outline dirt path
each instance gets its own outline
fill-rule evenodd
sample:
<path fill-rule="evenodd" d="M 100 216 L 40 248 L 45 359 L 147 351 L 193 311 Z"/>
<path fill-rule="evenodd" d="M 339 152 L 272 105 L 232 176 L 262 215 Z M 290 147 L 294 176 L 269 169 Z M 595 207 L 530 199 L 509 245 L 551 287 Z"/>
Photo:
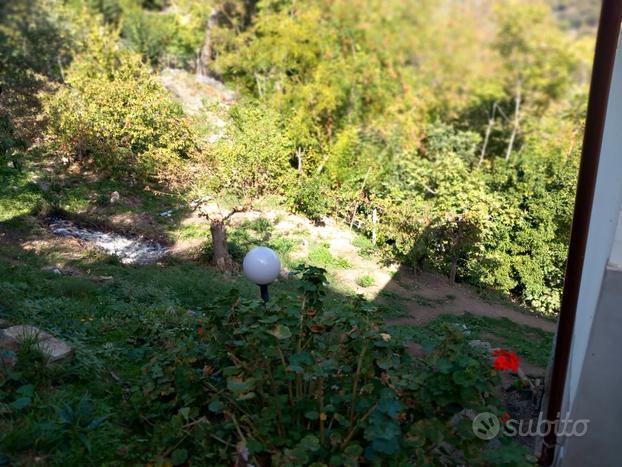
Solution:
<path fill-rule="evenodd" d="M 285 235 L 304 232 L 309 241 L 302 241 L 296 256 L 303 257 L 308 253 L 308 244 L 314 241 L 321 241 L 327 243 L 333 256 L 347 259 L 351 267 L 334 271 L 336 282 L 345 287 L 368 297 L 383 300 L 382 296 L 395 294 L 401 298 L 408 315 L 395 320 L 396 323 L 423 325 L 445 314 L 459 315 L 465 312 L 495 318 L 506 318 L 516 323 L 552 332 L 556 330 L 556 323 L 515 307 L 488 301 L 481 298 L 472 286 L 461 284 L 450 284 L 445 276 L 433 273 L 422 273 L 414 274 L 406 268 L 395 266 L 384 267 L 377 258 L 361 256 L 358 248 L 352 244 L 356 235 L 346 227 L 328 219 L 324 225 L 315 225 L 306 218 L 281 211 L 270 211 L 262 212 L 254 211 L 237 215 L 232 222 L 237 223 L 262 216 L 275 222 L 274 231 Z M 372 276 L 375 284 L 367 287 L 361 287 L 356 280 L 362 276 Z"/>

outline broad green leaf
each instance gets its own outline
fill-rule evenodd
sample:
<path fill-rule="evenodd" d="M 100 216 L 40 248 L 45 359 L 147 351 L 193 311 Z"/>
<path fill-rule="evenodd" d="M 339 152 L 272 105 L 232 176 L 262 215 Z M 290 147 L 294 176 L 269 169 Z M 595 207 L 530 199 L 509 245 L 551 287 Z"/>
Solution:
<path fill-rule="evenodd" d="M 267 332 L 272 335 L 278 339 L 286 339 L 291 338 L 292 334 L 290 330 L 287 326 L 283 325 L 278 325 L 276 326 Z"/>

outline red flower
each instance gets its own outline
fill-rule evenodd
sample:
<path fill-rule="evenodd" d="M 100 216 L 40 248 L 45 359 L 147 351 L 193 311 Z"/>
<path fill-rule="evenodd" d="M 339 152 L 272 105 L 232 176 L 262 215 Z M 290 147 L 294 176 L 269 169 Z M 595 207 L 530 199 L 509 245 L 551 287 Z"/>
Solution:
<path fill-rule="evenodd" d="M 515 352 L 511 352 L 501 349 L 495 349 L 493 352 L 494 361 L 493 362 L 493 368 L 499 370 L 511 370 L 517 373 L 520 365 L 520 359 Z"/>
<path fill-rule="evenodd" d="M 204 329 L 201 327 L 200 326 L 197 330 L 197 334 L 200 336 L 202 336 L 204 332 Z"/>
<path fill-rule="evenodd" d="M 506 411 L 507 412 L 504 412 L 500 418 L 501 423 L 505 424 L 510 418 L 510 414 Z"/>

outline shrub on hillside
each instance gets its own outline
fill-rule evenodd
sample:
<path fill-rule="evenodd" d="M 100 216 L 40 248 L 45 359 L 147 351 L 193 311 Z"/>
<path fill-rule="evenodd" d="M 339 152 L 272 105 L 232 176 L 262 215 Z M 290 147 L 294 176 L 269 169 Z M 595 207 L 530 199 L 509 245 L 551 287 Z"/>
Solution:
<path fill-rule="evenodd" d="M 25 141 L 19 136 L 13 124 L 8 116 L 0 115 L 0 165 L 4 165 L 8 161 L 12 161 L 14 165 L 19 164 L 20 157 L 20 153 L 25 150 L 27 146 Z"/>
<path fill-rule="evenodd" d="M 142 63 L 137 55 L 115 47 L 112 39 L 96 34 L 92 34 L 88 50 L 76 59 L 66 74 L 67 86 L 61 88 L 53 95 L 45 97 L 45 110 L 49 121 L 48 132 L 58 151 L 64 155 L 112 174 L 148 181 L 170 181 L 179 175 L 183 161 L 191 155 L 195 148 L 194 135 L 183 115 L 180 107 L 150 74 L 150 70 Z"/>
<path fill-rule="evenodd" d="M 129 47 L 148 59 L 151 64 L 186 68 L 192 67 L 204 36 L 203 16 L 205 12 L 196 8 L 182 20 L 176 13 L 151 12 L 138 9 L 134 9 L 128 12 L 123 20 L 122 37 Z M 201 10 L 207 10 L 204 6 Z"/>
<path fill-rule="evenodd" d="M 253 199 L 266 194 L 284 194 L 293 185 L 295 170 L 289 162 L 294 150 L 291 142 L 279 126 L 278 116 L 275 112 L 260 106 L 243 105 L 234 107 L 230 115 L 230 121 L 226 129 L 226 135 L 210 147 L 208 165 L 212 166 L 213 170 L 209 177 L 209 183 L 213 189 L 245 199 Z"/>

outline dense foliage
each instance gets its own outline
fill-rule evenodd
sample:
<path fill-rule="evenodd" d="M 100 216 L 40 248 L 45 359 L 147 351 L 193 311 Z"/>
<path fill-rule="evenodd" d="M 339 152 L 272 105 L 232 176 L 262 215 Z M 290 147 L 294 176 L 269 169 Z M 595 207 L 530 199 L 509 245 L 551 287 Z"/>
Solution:
<path fill-rule="evenodd" d="M 196 145 L 192 132 L 184 117 L 180 107 L 151 75 L 139 56 L 117 48 L 107 35 L 94 33 L 88 37 L 89 46 L 86 52 L 78 55 L 64 76 L 68 84 L 46 100 L 46 111 L 49 121 L 49 133 L 60 151 L 85 163 L 91 163 L 97 167 L 111 173 L 130 175 L 146 180 L 174 178 L 181 170 L 181 161 L 190 156 Z"/>
<path fill-rule="evenodd" d="M 263 189 L 285 193 L 293 207 L 318 220 L 325 214 L 341 217 L 369 234 L 375 229 L 379 245 L 408 265 L 439 269 L 450 276 L 513 294 L 539 311 L 554 313 L 559 303 L 580 141 L 580 123 L 584 112 L 588 41 L 574 39 L 557 25 L 548 7 L 541 2 L 490 1 L 486 15 L 481 15 L 482 4 L 452 4 L 450 16 L 460 14 L 459 24 L 439 12 L 436 2 L 392 2 L 381 7 L 373 2 L 312 2 L 306 4 L 261 2 L 253 23 L 223 46 L 213 68 L 249 95 L 238 107 L 276 109 L 282 138 L 273 142 L 273 152 L 290 154 L 290 176 L 275 187 L 265 183 Z M 261 131 L 264 118 L 246 122 L 245 132 Z M 221 162 L 237 168 L 236 159 L 229 156 Z M 372 223 L 374 209 L 378 213 L 379 225 Z"/>
<path fill-rule="evenodd" d="M 475 437 L 471 425 L 472 410 L 500 413 L 494 397 L 498 376 L 480 350 L 469 345 L 463 328 L 450 327 L 424 360 L 411 360 L 398 336 L 390 334 L 374 306 L 358 298 L 337 302 L 325 300 L 325 271 L 315 268 L 300 269 L 300 280 L 287 281 L 299 290 L 291 295 L 280 294 L 267 306 L 230 287 L 216 300 L 205 300 L 205 292 L 196 290 L 197 279 L 204 278 L 210 290 L 223 289 L 222 279 L 195 266 L 178 269 L 140 268 L 127 272 L 126 281 L 99 287 L 81 276 L 59 278 L 34 266 L 20 268 L 2 263 L 2 271 L 13 271 L 2 284 L 6 292 L 0 303 L 3 318 L 15 319 L 36 309 L 37 319 L 70 335 L 78 353 L 74 362 L 51 368 L 33 346 L 23 346 L 15 356 L 0 354 L 2 358 L 17 358 L 15 367 L 0 365 L 0 461 L 14 464 L 27 458 L 29 452 L 46 452 L 51 465 L 81 465 L 86 458 L 96 465 L 140 464 L 173 465 L 312 465 L 316 466 L 397 465 L 530 465 L 525 450 L 513 441 L 500 436 L 501 449 Z M 120 274 L 124 268 L 91 261 L 86 267 Z M 191 303 L 194 309 L 191 317 L 185 308 Z M 98 302 L 97 310 L 83 305 Z"/>
<path fill-rule="evenodd" d="M 377 247 L 408 266 L 440 270 L 454 279 L 500 290 L 544 313 L 556 313 L 564 268 L 589 70 L 591 39 L 564 28 L 544 1 L 488 0 L 484 2 L 388 1 L 200 1 L 76 0 L 54 10 L 66 41 L 57 46 L 57 64 L 65 82 L 54 96 L 46 98 L 49 130 L 59 152 L 119 175 L 131 175 L 135 180 L 187 182 L 183 189 L 252 200 L 267 194 L 280 194 L 289 206 L 316 220 L 332 214 L 377 240 Z M 231 112 L 222 138 L 207 144 L 153 77 L 152 69 L 173 66 L 218 76 L 241 93 Z M 104 23 L 111 32 L 87 36 L 66 24 L 89 24 L 84 30 L 99 30 Z M 63 73 L 72 52 L 75 59 Z"/>

